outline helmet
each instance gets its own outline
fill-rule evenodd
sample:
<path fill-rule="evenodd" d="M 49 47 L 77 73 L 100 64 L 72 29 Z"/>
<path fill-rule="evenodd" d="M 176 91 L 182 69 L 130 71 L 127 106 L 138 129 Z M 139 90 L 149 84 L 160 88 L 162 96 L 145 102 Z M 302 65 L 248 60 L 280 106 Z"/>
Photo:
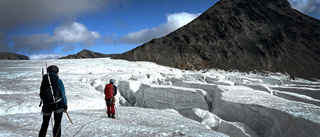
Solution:
<path fill-rule="evenodd" d="M 110 79 L 110 83 L 113 84 L 114 84 L 116 80 L 114 79 Z"/>
<path fill-rule="evenodd" d="M 52 65 L 48 67 L 47 70 L 48 73 L 53 73 L 57 74 L 59 72 L 59 68 L 56 66 L 54 65 Z"/>

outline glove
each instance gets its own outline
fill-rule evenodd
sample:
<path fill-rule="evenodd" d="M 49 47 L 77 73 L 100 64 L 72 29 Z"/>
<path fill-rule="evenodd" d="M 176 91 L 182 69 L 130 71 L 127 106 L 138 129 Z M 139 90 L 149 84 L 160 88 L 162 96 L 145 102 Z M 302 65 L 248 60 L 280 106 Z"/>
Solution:
<path fill-rule="evenodd" d="M 65 112 L 66 111 L 67 111 L 68 106 L 66 104 L 64 107 Z"/>

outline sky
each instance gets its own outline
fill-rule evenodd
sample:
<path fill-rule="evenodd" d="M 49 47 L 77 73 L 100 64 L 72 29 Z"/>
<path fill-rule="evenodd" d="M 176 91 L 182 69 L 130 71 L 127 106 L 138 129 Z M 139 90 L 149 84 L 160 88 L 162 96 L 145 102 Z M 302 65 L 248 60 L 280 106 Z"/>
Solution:
<path fill-rule="evenodd" d="M 71 54 L 75 54 L 85 49 L 106 54 L 123 53 L 143 44 L 153 39 L 162 37 L 182 26 L 190 22 L 216 3 L 219 0 L 115 0 L 45 0 L 0 0 L 0 52 L 11 52 L 26 55 L 33 59 L 39 59 L 56 58 Z M 320 0 L 289 0 L 293 8 L 302 12 L 315 18 L 320 19 Z"/>

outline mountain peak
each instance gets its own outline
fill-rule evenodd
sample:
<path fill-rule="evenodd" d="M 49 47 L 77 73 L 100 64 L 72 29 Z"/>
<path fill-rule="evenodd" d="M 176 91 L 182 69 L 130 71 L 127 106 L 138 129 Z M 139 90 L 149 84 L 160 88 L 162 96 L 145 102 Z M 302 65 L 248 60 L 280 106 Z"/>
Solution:
<path fill-rule="evenodd" d="M 111 57 L 117 54 L 104 54 L 96 52 L 91 51 L 86 49 L 85 49 L 81 51 L 76 54 L 70 55 L 64 57 L 58 58 L 60 59 L 74 59 L 89 58 L 102 58 Z"/>
<path fill-rule="evenodd" d="M 83 53 L 94 52 L 86 49 L 84 49 L 78 53 Z"/>
<path fill-rule="evenodd" d="M 9 60 L 30 60 L 28 56 L 27 58 L 27 56 L 14 53 L 4 52 L 0 52 L 0 59 Z"/>
<path fill-rule="evenodd" d="M 255 71 L 265 71 L 289 73 L 291 75 L 309 79 L 316 78 L 320 79 L 319 67 L 320 69 L 320 21 L 291 8 L 290 3 L 286 0 L 221 0 L 197 18 L 188 24 L 161 38 L 155 39 L 121 55 L 115 56 L 117 58 L 131 60 L 151 61 L 159 64 L 182 69 L 190 69 L 196 70 L 213 68 L 226 70 Z"/>

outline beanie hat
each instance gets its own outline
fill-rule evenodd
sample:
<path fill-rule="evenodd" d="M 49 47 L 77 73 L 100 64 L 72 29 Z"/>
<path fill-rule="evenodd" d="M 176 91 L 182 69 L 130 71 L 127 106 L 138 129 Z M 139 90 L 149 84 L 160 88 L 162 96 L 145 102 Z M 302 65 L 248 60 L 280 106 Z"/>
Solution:
<path fill-rule="evenodd" d="M 114 84 L 116 80 L 114 79 L 110 79 L 110 83 L 113 84 Z"/>
<path fill-rule="evenodd" d="M 59 68 L 56 66 L 54 65 L 52 65 L 48 67 L 47 70 L 48 73 L 53 73 L 57 74 L 59 72 Z"/>

